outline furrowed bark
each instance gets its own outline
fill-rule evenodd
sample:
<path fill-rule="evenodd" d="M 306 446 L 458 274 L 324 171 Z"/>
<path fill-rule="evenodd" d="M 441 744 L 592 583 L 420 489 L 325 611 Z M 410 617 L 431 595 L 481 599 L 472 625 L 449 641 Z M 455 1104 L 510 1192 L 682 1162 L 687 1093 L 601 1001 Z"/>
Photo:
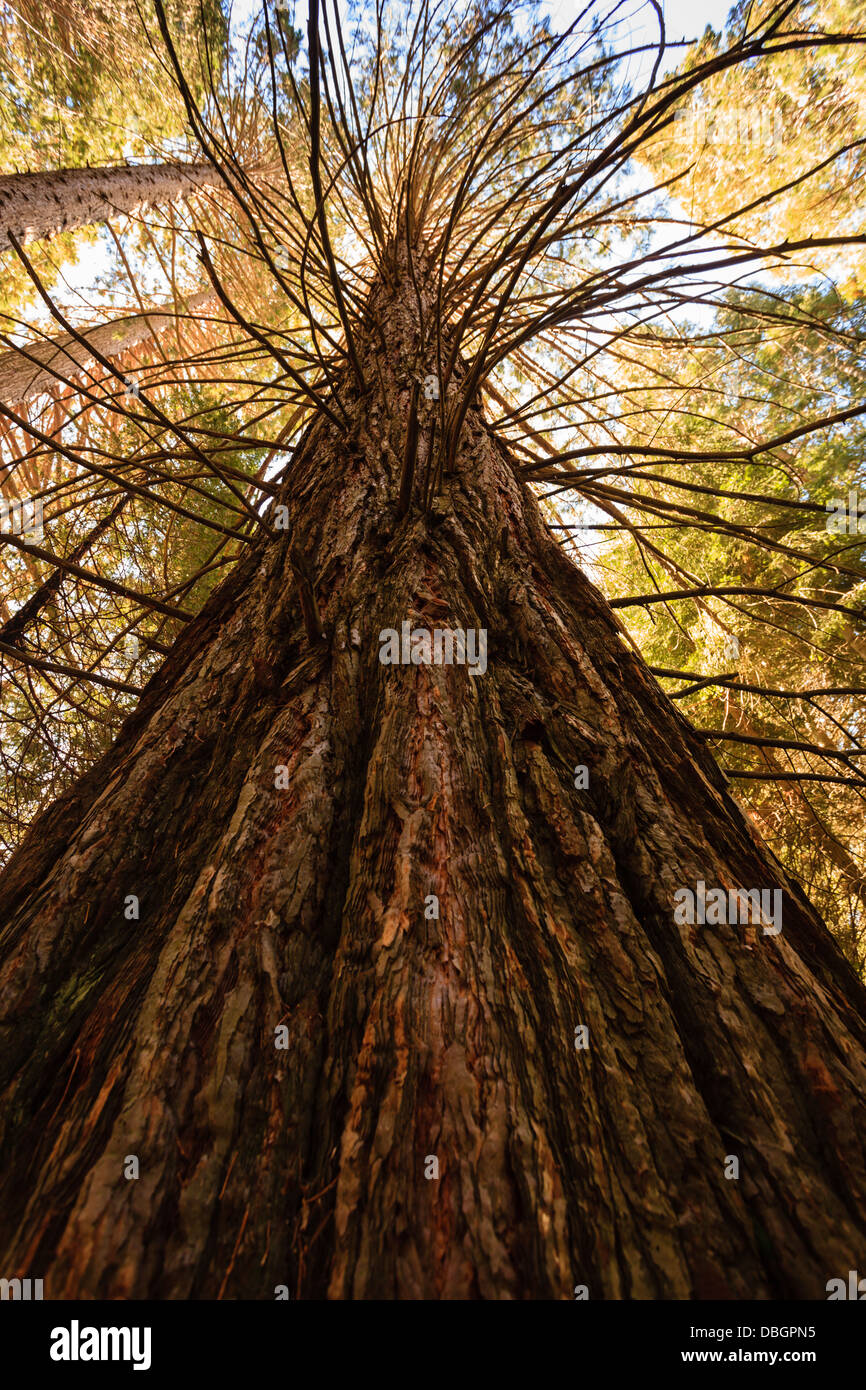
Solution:
<path fill-rule="evenodd" d="M 41 817 L 0 880 L 0 1266 L 7 1276 L 45 1277 L 46 1297 L 272 1298 L 279 1284 L 301 1299 L 570 1299 L 579 1283 L 595 1298 L 824 1298 L 826 1281 L 856 1267 L 864 1246 L 865 993 L 815 912 L 756 838 L 712 758 L 626 642 L 609 605 L 560 549 L 477 407 L 468 410 L 452 473 L 427 517 L 419 504 L 423 469 L 416 467 L 413 505 L 398 517 L 405 423 L 419 363 L 415 297 L 399 284 L 372 296 L 369 339 L 358 343 L 369 394 L 344 383 L 350 438 L 320 417 L 308 431 L 279 500 L 300 523 L 252 550 L 180 638 L 107 757 Z M 783 930 L 675 923 L 673 893 L 696 884 L 783 889 Z M 411 628 L 487 629 L 488 667 L 381 664 L 380 633 Z M 303 552 L 325 641 L 310 643 L 292 563 L 293 544 Z M 129 1155 L 141 1163 L 137 1181 L 122 1176 Z M 140 901 L 138 921 L 123 915 L 130 894 Z M 724 1178 L 730 1155 L 739 1157 L 739 1180 Z M 588 1026 L 589 1048 L 575 1049 L 578 1026 Z"/>
<path fill-rule="evenodd" d="M 215 187 L 220 179 L 210 164 L 166 164 L 31 172 L 0 176 L 0 249 L 11 247 L 9 231 L 23 244 L 53 237 L 64 231 L 95 223 L 108 221 L 119 215 L 132 215 L 151 205 L 165 204 L 199 190 Z"/>

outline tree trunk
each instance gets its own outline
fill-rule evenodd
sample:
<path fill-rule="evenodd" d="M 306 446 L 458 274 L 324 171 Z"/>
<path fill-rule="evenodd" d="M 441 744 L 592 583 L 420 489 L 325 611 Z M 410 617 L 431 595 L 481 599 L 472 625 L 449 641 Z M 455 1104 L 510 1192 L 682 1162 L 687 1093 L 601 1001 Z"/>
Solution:
<path fill-rule="evenodd" d="M 70 335 L 64 334 L 51 339 L 25 344 L 23 350 L 13 350 L 0 355 L 0 401 L 10 406 L 31 399 L 53 386 L 59 378 L 81 379 L 93 365 L 95 359 L 90 351 Z M 159 336 L 178 322 L 177 312 L 172 304 L 166 310 L 124 317 L 81 331 L 90 348 L 110 359 L 116 359 L 139 344 Z M 213 291 L 203 291 L 188 299 L 188 312 L 193 315 L 206 304 L 219 301 Z"/>
<path fill-rule="evenodd" d="M 0 250 L 11 245 L 8 235 L 10 231 L 22 244 L 49 238 L 65 231 L 108 220 L 119 215 L 133 215 L 149 205 L 162 205 L 198 190 L 217 186 L 219 178 L 211 164 L 160 164 L 110 168 L 90 168 L 26 173 L 0 176 Z"/>
<path fill-rule="evenodd" d="M 756 839 L 712 759 L 628 645 L 609 606 L 551 538 L 532 495 L 475 407 L 466 419 L 454 469 L 425 515 L 419 506 L 433 405 L 421 403 L 411 508 L 397 516 L 413 378 L 433 371 L 418 355 L 414 292 L 373 293 L 369 338 L 358 343 L 369 394 L 344 389 L 349 435 L 320 416 L 302 441 L 281 497 L 294 527 L 245 558 L 180 639 L 107 757 L 39 819 L 0 882 L 0 1266 L 5 1276 L 45 1277 L 45 1297 L 271 1298 L 282 1284 L 297 1298 L 571 1299 L 578 1284 L 593 1298 L 824 1298 L 826 1281 L 862 1264 L 865 1234 L 866 1032 L 863 990 L 817 915 Z M 783 889 L 782 932 L 746 925 L 678 925 L 673 894 L 702 880 L 709 886 Z M 411 628 L 486 629 L 489 665 L 381 664 L 380 632 Z"/>

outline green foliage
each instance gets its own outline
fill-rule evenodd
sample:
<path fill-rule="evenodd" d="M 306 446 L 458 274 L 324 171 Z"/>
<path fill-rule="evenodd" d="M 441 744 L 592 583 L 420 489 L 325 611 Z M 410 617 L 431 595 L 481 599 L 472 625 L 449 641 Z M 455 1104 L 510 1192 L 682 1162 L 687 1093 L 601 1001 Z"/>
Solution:
<path fill-rule="evenodd" d="M 706 226 L 720 225 L 740 237 L 776 245 L 828 232 L 856 234 L 860 231 L 866 156 L 862 135 L 866 118 L 866 66 L 860 49 L 842 44 L 823 47 L 790 47 L 780 35 L 773 57 L 726 68 L 683 95 L 662 134 L 642 151 L 641 158 L 659 180 L 675 179 L 670 191 L 688 219 Z M 866 4 L 861 0 L 816 0 L 798 5 L 784 27 L 792 32 L 812 26 L 827 34 L 852 34 L 866 30 Z M 708 29 L 679 70 L 688 75 L 726 49 L 744 31 L 754 30 L 761 18 L 777 8 L 767 0 L 758 6 L 743 0 L 732 10 L 723 35 Z M 826 253 L 817 248 L 808 252 L 809 265 L 828 269 L 839 282 L 840 256 L 838 248 Z M 854 246 L 847 252 L 850 275 L 863 271 L 862 247 Z"/>
<path fill-rule="evenodd" d="M 691 587 L 745 587 L 767 591 L 766 596 L 711 596 L 627 609 L 623 614 L 647 661 L 655 667 L 724 679 L 682 699 L 681 709 L 699 727 L 832 749 L 855 745 L 865 736 L 866 647 L 860 623 L 833 609 L 783 602 L 780 593 L 862 609 L 866 598 L 866 516 L 862 532 L 840 534 L 827 530 L 828 506 L 857 490 L 866 505 L 866 428 L 857 417 L 745 461 L 640 461 L 614 482 L 623 490 L 617 504 L 630 522 L 646 532 L 616 532 L 595 559 L 606 592 L 614 597 Z M 844 303 L 834 291 L 810 285 L 743 305 L 733 292 L 707 335 L 686 324 L 678 341 L 647 342 L 641 389 L 622 393 L 630 412 L 629 441 L 638 449 L 647 443 L 705 455 L 783 436 L 807 419 L 830 418 L 863 397 L 866 298 Z M 779 856 L 808 889 L 861 968 L 865 962 L 862 790 L 836 783 L 771 781 L 773 772 L 810 772 L 820 776 L 855 770 L 798 749 L 720 742 L 716 746 L 726 769 L 766 773 L 768 781 L 744 779 L 735 784 Z M 761 691 L 797 692 L 842 688 L 862 693 L 794 699 Z M 672 409 L 659 430 L 659 399 L 646 377 L 670 393 Z M 666 682 L 672 692 L 691 687 L 689 681 Z M 676 393 L 667 386 L 676 361 Z"/>
<path fill-rule="evenodd" d="M 3 48 L 4 83 L 0 84 L 0 166 L 6 172 L 106 165 L 127 158 L 152 159 L 154 149 L 166 148 L 169 142 L 186 142 L 186 115 L 180 95 L 167 76 L 165 59 L 153 45 L 154 13 L 150 0 L 140 6 L 133 0 L 103 0 L 97 5 L 70 0 L 12 5 L 3 0 L 0 4 L 0 38 Z M 170 0 L 167 11 L 195 93 L 201 98 L 207 90 L 200 38 L 207 33 L 212 61 L 218 73 L 227 31 L 218 0 L 204 0 L 194 19 L 183 0 Z"/>

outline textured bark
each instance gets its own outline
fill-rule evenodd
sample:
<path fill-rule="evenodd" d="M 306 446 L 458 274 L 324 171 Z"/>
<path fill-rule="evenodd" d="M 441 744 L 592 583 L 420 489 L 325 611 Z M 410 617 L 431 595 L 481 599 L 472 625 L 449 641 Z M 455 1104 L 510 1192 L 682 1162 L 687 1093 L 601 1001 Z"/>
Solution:
<path fill-rule="evenodd" d="M 0 401 L 10 405 L 29 400 L 55 385 L 59 377 L 79 381 L 94 365 L 94 351 L 110 359 L 117 359 L 136 346 L 159 337 L 179 321 L 173 305 L 166 310 L 123 317 L 82 332 L 87 347 L 68 334 L 24 345 L 24 351 L 12 350 L 0 355 Z M 188 312 L 192 315 L 209 303 L 218 303 L 213 291 L 202 291 L 188 300 Z"/>
<path fill-rule="evenodd" d="M 865 994 L 814 911 L 758 842 L 713 761 L 630 647 L 605 601 L 549 536 L 535 501 L 476 409 L 469 410 L 454 469 L 426 517 L 418 507 L 431 431 L 420 400 L 412 508 L 397 516 L 413 378 L 432 369 L 418 358 L 412 293 L 379 291 L 371 303 L 369 340 L 358 342 L 370 395 L 344 394 L 354 427 L 348 438 L 319 418 L 300 447 L 282 497 L 295 526 L 247 557 L 181 638 L 107 757 L 42 817 L 0 880 L 0 1270 L 45 1279 L 46 1297 L 271 1298 L 282 1283 L 298 1298 L 571 1298 L 578 1283 L 594 1298 L 825 1297 L 825 1282 L 863 1264 L 866 1091 Z M 709 885 L 784 889 L 783 932 L 773 938 L 747 926 L 677 926 L 672 894 L 701 878 Z M 379 663 L 379 631 L 412 626 L 487 629 L 489 669 Z M 298 568 L 310 573 L 324 639 L 311 641 L 299 601 Z M 140 897 L 140 921 L 124 920 L 126 895 Z M 740 1157 L 740 1180 L 725 1180 L 725 1155 Z M 123 1179 L 125 1156 L 140 1158 L 139 1180 Z M 577 1025 L 589 1026 L 589 1049 L 574 1048 Z M 589 787 L 575 789 L 575 765 L 589 767 Z M 427 1155 L 439 1160 L 439 1180 L 424 1179 Z M 289 1027 L 289 1050 L 274 1047 L 279 1024 Z M 439 897 L 439 920 L 424 916 L 429 894 Z"/>
<path fill-rule="evenodd" d="M 133 215 L 148 206 L 166 204 L 182 196 L 218 185 L 218 176 L 211 164 L 162 164 L 107 168 L 71 169 L 0 176 L 0 249 L 11 245 L 8 235 L 10 231 L 21 244 L 49 238 L 65 231 L 108 220 L 118 215 Z"/>

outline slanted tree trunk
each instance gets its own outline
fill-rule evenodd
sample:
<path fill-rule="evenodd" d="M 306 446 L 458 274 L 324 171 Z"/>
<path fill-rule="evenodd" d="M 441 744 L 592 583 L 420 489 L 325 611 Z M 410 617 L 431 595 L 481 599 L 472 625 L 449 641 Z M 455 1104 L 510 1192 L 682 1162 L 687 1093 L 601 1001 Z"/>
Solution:
<path fill-rule="evenodd" d="M 135 213 L 150 205 L 162 205 L 199 190 L 216 186 L 220 178 L 211 164 L 167 164 L 57 170 L 0 176 L 0 249 L 10 246 L 9 231 L 22 243 L 46 239 L 65 231 Z"/>
<path fill-rule="evenodd" d="M 5 1276 L 45 1277 L 45 1297 L 273 1298 L 279 1284 L 300 1298 L 570 1298 L 579 1284 L 594 1298 L 825 1297 L 826 1281 L 862 1264 L 865 1230 L 866 1030 L 863 990 L 813 910 L 757 841 L 713 761 L 631 649 L 606 602 L 550 537 L 534 499 L 476 408 L 469 411 L 452 473 L 425 517 L 418 505 L 430 432 L 422 404 L 413 504 L 401 520 L 398 505 L 413 371 L 432 371 L 417 353 L 415 297 L 402 283 L 371 298 L 369 340 L 358 343 L 369 394 L 344 390 L 350 433 L 319 417 L 298 450 L 282 496 L 293 526 L 246 558 L 181 637 L 106 758 L 42 816 L 0 880 L 0 1261 Z M 783 929 L 676 924 L 673 893 L 696 884 L 784 889 Z M 407 621 L 415 628 L 486 628 L 489 667 L 473 677 L 465 665 L 382 665 L 379 633 Z"/>
<path fill-rule="evenodd" d="M 87 347 L 68 334 L 24 345 L 20 350 L 11 350 L 0 355 L 0 401 L 8 405 L 17 404 L 33 398 L 56 384 L 59 379 L 80 380 L 94 364 L 93 351 L 113 360 L 142 343 L 157 338 L 179 322 L 172 304 L 163 310 L 122 317 L 84 331 L 80 334 L 87 341 Z M 209 303 L 217 303 L 217 298 L 213 291 L 203 291 L 188 299 L 188 312 L 192 315 Z"/>

